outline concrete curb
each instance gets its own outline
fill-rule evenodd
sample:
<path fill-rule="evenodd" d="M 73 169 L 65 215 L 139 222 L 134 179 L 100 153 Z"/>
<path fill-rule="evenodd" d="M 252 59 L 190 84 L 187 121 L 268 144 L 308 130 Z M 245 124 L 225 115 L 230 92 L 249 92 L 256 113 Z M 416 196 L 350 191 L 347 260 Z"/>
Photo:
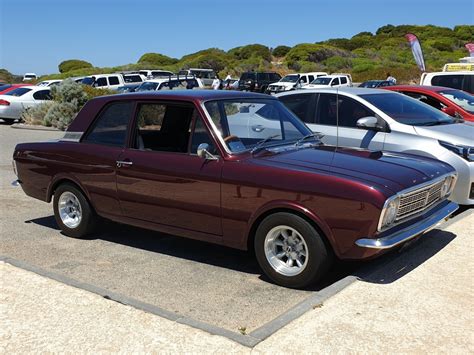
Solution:
<path fill-rule="evenodd" d="M 62 132 L 62 131 L 53 127 L 40 126 L 32 125 L 28 125 L 20 123 L 15 123 L 10 126 L 11 128 L 18 129 L 34 130 L 41 131 L 49 131 Z"/>

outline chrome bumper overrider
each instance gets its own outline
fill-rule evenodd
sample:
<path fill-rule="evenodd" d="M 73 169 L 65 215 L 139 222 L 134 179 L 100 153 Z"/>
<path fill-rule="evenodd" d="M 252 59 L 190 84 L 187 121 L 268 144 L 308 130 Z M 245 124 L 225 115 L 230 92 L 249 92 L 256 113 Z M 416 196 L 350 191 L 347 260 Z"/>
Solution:
<path fill-rule="evenodd" d="M 458 209 L 459 206 L 453 202 L 451 202 L 424 220 L 423 220 L 404 229 L 398 231 L 390 235 L 377 239 L 371 239 L 365 238 L 357 240 L 355 244 L 360 247 L 378 249 L 388 249 L 405 242 L 434 228 L 441 223 L 449 216 Z"/>

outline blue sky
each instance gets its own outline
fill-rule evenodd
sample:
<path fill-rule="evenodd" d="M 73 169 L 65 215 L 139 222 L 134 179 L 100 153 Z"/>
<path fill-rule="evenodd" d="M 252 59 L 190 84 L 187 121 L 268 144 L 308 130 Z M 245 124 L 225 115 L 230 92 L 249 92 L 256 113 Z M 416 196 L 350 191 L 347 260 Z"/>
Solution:
<path fill-rule="evenodd" d="M 57 66 L 62 60 L 75 58 L 86 60 L 97 66 L 114 66 L 136 62 L 144 52 L 157 52 L 178 58 L 182 56 L 205 48 L 216 47 L 226 50 L 244 44 L 259 43 L 274 47 L 281 44 L 292 45 L 305 42 L 314 42 L 336 37 L 350 37 L 362 31 L 374 32 L 380 27 L 387 24 L 429 24 L 450 27 L 460 24 L 474 24 L 474 0 L 428 0 L 424 1 L 390 0 L 242 0 L 238 1 L 228 0 L 127 0 L 0 0 L 0 66 L 16 74 L 35 72 L 39 74 L 54 73 L 58 71 Z"/>

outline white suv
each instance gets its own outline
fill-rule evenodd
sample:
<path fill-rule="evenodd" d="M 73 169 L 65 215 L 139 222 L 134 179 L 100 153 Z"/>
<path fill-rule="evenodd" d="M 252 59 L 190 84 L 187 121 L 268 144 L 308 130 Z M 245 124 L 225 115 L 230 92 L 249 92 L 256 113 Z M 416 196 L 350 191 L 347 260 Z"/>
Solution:
<path fill-rule="evenodd" d="M 277 82 L 268 85 L 267 89 L 267 93 L 274 94 L 281 92 L 294 90 L 302 87 L 309 84 L 315 79 L 322 76 L 327 76 L 327 72 L 312 72 L 310 73 L 303 73 L 289 74 L 284 77 Z"/>
<path fill-rule="evenodd" d="M 420 81 L 420 85 L 436 86 L 440 86 L 453 88 L 465 91 L 470 93 L 474 93 L 474 71 L 460 71 L 456 72 L 441 72 L 423 73 Z"/>
<path fill-rule="evenodd" d="M 84 78 L 81 82 L 83 84 L 92 86 L 98 88 L 102 88 L 107 89 L 116 90 L 120 87 L 129 84 L 139 84 L 147 80 L 143 75 L 137 74 L 99 74 L 97 75 L 89 76 Z"/>
<path fill-rule="evenodd" d="M 302 89 L 328 88 L 329 87 L 348 87 L 352 86 L 352 79 L 347 75 L 339 74 L 337 75 L 330 75 L 322 76 L 316 79 L 309 84 L 302 87 Z"/>

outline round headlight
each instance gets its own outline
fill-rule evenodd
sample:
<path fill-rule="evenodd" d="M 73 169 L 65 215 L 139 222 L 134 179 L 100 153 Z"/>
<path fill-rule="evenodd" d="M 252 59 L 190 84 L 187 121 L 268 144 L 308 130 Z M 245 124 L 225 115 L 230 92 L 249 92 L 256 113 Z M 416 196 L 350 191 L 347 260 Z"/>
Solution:
<path fill-rule="evenodd" d="M 397 197 L 389 202 L 386 207 L 384 216 L 383 218 L 382 227 L 386 227 L 393 223 L 395 221 L 398 210 L 399 202 L 399 198 Z"/>

